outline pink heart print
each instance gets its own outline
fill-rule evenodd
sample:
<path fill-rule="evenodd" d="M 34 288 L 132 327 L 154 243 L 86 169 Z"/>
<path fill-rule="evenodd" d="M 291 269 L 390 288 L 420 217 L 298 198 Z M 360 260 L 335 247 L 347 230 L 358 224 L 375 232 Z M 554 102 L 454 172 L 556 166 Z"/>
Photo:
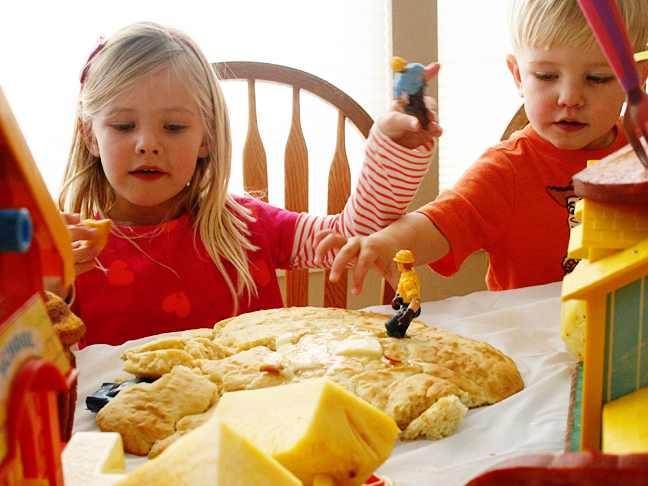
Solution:
<path fill-rule="evenodd" d="M 121 260 L 114 260 L 110 266 L 108 273 L 108 281 L 111 285 L 120 286 L 125 286 L 129 285 L 133 282 L 134 278 L 134 273 L 127 269 L 127 263 Z"/>
<path fill-rule="evenodd" d="M 180 291 L 167 296 L 164 300 L 162 304 L 164 311 L 168 313 L 175 313 L 177 317 L 184 318 L 188 316 L 190 312 L 191 308 L 189 301 L 184 293 Z"/>

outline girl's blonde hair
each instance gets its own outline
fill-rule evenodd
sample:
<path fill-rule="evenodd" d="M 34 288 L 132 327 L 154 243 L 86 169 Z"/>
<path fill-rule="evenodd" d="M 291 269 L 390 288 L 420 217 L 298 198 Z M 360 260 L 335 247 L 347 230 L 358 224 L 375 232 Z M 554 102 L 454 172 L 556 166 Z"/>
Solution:
<path fill-rule="evenodd" d="M 216 74 L 199 47 L 184 33 L 151 23 L 137 23 L 122 29 L 113 36 L 91 57 L 82 74 L 82 84 L 78 99 L 74 135 L 58 203 L 61 210 L 80 214 L 82 219 L 108 214 L 115 200 L 115 194 L 104 173 L 100 159 L 91 154 L 84 140 L 82 128 L 89 137 L 92 120 L 116 97 L 130 89 L 143 79 L 164 69 L 168 69 L 189 85 L 199 107 L 205 126 L 206 142 L 209 152 L 207 157 L 198 159 L 195 172 L 177 207 L 172 210 L 181 209 L 190 214 L 209 254 L 226 281 L 232 295 L 235 314 L 238 309 L 237 300 L 245 293 L 248 299 L 257 292 L 245 252 L 256 249 L 248 240 L 247 223 L 250 219 L 249 212 L 235 201 L 228 192 L 232 152 L 229 120 L 225 102 Z M 222 260 L 230 261 L 236 272 L 235 282 L 227 273 Z"/>
<path fill-rule="evenodd" d="M 563 46 L 568 46 L 574 48 L 587 48 L 598 43 L 579 5 L 577 0 L 510 0 L 508 8 L 508 20 L 509 32 L 513 48 L 516 56 L 521 48 L 553 48 Z M 648 0 L 617 0 L 634 52 L 644 51 L 648 42 Z"/>

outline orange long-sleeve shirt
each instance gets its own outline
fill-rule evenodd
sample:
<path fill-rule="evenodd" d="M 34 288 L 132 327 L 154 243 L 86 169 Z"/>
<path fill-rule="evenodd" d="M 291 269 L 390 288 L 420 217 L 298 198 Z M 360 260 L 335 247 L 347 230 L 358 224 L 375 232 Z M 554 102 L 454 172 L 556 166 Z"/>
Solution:
<path fill-rule="evenodd" d="M 587 161 L 600 159 L 628 144 L 619 121 L 617 139 L 610 147 L 600 150 L 563 150 L 540 138 L 530 124 L 507 140 L 491 147 L 468 169 L 452 189 L 443 191 L 436 200 L 417 210 L 429 217 L 450 242 L 451 250 L 446 256 L 429 266 L 439 274 L 449 277 L 457 272 L 465 259 L 474 252 L 483 249 L 488 253 L 489 265 L 486 281 L 489 290 L 503 290 L 544 284 L 562 280 L 565 274 L 571 271 L 576 262 L 567 258 L 570 228 L 581 223 L 573 217 L 574 205 L 579 198 L 574 194 L 572 176 L 587 166 Z"/>

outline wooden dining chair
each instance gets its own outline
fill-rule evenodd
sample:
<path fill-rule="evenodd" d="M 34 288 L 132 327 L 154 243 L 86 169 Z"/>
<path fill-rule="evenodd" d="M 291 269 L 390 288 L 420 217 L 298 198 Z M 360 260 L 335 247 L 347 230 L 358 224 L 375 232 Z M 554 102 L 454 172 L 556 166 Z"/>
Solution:
<path fill-rule="evenodd" d="M 523 129 L 529 122 L 528 118 L 525 111 L 524 104 L 521 105 L 521 106 L 511 119 L 502 136 L 500 141 L 508 140 L 509 137 L 516 131 Z"/>
<path fill-rule="evenodd" d="M 367 112 L 348 95 L 328 82 L 306 72 L 284 66 L 255 62 L 224 62 L 212 64 L 221 81 L 246 81 L 248 89 L 248 107 L 249 119 L 246 139 L 243 151 L 243 185 L 246 192 L 268 202 L 268 171 L 265 149 L 260 136 L 257 118 L 256 82 L 268 82 L 286 86 L 292 89 L 292 110 L 291 125 L 285 149 L 284 171 L 285 183 L 285 209 L 297 212 L 309 212 L 308 151 L 302 129 L 300 95 L 304 90 L 330 105 L 338 111 L 337 121 L 336 142 L 328 177 L 327 214 L 337 214 L 342 211 L 351 192 L 351 178 L 345 143 L 345 121 L 349 121 L 363 139 L 367 139 L 373 121 Z M 301 269 L 286 272 L 285 298 L 287 307 L 308 305 L 309 269 Z M 329 281 L 327 269 L 324 279 L 324 307 L 347 308 L 347 282 L 346 273 L 335 285 Z M 388 298 L 391 287 L 383 282 Z"/>

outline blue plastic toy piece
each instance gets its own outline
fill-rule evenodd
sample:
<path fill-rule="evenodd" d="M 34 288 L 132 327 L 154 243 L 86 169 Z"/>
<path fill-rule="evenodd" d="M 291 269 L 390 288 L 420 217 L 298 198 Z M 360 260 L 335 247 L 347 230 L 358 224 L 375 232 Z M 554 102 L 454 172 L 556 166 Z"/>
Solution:
<path fill-rule="evenodd" d="M 402 72 L 396 72 L 394 76 L 394 97 L 397 99 L 402 97 L 404 92 L 409 96 L 415 95 L 423 89 L 426 84 L 423 77 L 424 71 L 424 65 L 417 63 L 411 63 L 406 66 Z"/>
<path fill-rule="evenodd" d="M 399 57 L 392 58 L 392 67 L 394 70 L 394 79 L 393 83 L 394 97 L 404 108 L 406 112 L 417 117 L 420 122 L 423 129 L 428 129 L 428 110 L 425 104 L 424 97 L 424 92 L 427 82 L 425 72 L 425 67 L 419 63 L 408 63 L 403 59 Z"/>
<path fill-rule="evenodd" d="M 15 252 L 24 253 L 28 251 L 31 245 L 32 237 L 32 222 L 30 213 L 26 208 L 20 209 L 0 209 L 0 252 L 8 253 Z"/>

